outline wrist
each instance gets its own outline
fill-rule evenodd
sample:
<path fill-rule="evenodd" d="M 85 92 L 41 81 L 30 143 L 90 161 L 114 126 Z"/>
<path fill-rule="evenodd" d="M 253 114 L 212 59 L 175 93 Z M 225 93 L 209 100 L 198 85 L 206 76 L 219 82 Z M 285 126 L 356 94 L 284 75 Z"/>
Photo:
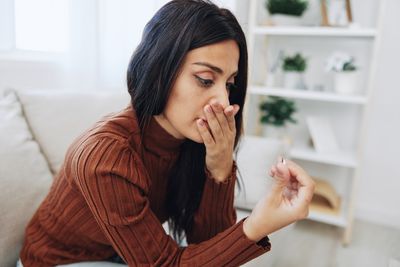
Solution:
<path fill-rule="evenodd" d="M 251 240 L 255 242 L 257 242 L 263 238 L 264 236 L 259 233 L 254 225 L 253 226 L 251 220 L 250 216 L 246 218 L 243 223 L 243 231 L 249 240 Z"/>
<path fill-rule="evenodd" d="M 219 182 L 223 182 L 227 181 L 230 177 L 230 172 L 222 172 L 219 174 L 216 173 L 214 176 L 214 174 L 210 175 L 216 180 Z"/>
<path fill-rule="evenodd" d="M 215 180 L 219 182 L 226 182 L 232 178 L 236 173 L 237 168 L 235 163 L 232 161 L 231 165 L 227 168 L 224 170 L 210 170 L 206 167 L 205 169 L 206 173 L 207 176 L 211 177 Z"/>

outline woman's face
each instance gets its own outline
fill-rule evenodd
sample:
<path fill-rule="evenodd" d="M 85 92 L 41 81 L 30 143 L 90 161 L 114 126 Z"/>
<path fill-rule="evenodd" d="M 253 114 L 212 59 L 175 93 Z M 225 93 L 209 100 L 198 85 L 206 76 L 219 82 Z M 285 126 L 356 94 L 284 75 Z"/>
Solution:
<path fill-rule="evenodd" d="M 206 120 L 204 109 L 205 105 L 215 102 L 219 102 L 225 109 L 229 104 L 229 85 L 233 84 L 238 70 L 239 54 L 239 49 L 237 43 L 231 39 L 214 44 L 205 46 L 189 51 L 184 58 L 183 64 L 175 82 L 163 113 L 155 117 L 162 127 L 175 137 L 181 139 L 187 138 L 199 143 L 203 141 L 197 129 L 196 120 L 200 118 Z M 240 88 L 235 89 L 240 91 Z"/>

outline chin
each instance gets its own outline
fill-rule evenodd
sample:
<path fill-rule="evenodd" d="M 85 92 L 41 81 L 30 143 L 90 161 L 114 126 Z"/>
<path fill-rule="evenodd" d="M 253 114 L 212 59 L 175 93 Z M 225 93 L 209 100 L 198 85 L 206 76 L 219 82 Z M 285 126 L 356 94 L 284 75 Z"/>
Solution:
<path fill-rule="evenodd" d="M 196 131 L 187 136 L 187 138 L 197 143 L 203 144 L 204 143 L 203 140 L 201 136 L 197 131 L 196 129 Z"/>

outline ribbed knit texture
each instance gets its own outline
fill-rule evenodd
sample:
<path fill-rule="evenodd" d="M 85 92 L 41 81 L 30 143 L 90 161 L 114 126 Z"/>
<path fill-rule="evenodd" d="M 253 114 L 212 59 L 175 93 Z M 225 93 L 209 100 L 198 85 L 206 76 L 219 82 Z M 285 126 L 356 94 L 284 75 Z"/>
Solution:
<path fill-rule="evenodd" d="M 219 183 L 207 174 L 204 190 L 200 205 L 195 215 L 192 231 L 187 234 L 188 247 L 180 247 L 164 230 L 162 225 L 168 218 L 165 205 L 166 190 L 170 171 L 179 154 L 179 148 L 183 141 L 176 139 L 167 132 L 153 119 L 145 132 L 144 140 L 141 140 L 137 119 L 134 110 L 129 106 L 120 112 L 108 115 L 76 139 L 68 149 L 62 168 L 55 178 L 49 193 L 29 223 L 20 257 L 25 267 L 34 266 L 44 267 L 77 262 L 106 260 L 117 254 L 130 266 L 238 266 L 270 250 L 270 244 L 267 236 L 257 243 L 247 238 L 243 231 L 243 219 L 236 223 L 236 212 L 233 206 L 236 172 L 225 182 Z"/>

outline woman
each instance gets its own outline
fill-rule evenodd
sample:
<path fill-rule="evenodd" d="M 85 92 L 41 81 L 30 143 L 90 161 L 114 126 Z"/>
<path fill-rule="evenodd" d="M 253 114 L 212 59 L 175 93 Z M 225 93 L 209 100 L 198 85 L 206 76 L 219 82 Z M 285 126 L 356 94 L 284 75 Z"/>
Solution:
<path fill-rule="evenodd" d="M 120 112 L 105 117 L 73 142 L 68 150 L 61 170 L 56 177 L 49 193 L 29 223 L 20 257 L 23 266 L 49 266 L 86 261 L 106 261 L 120 257 L 130 266 L 238 266 L 270 250 L 269 234 L 295 221 L 306 217 L 315 184 L 303 169 L 291 161 L 281 162 L 271 167 L 270 174 L 276 179 L 270 192 L 260 200 L 251 215 L 237 222 L 233 202 L 236 177 L 236 166 L 233 160 L 233 152 L 241 136 L 242 114 L 247 84 L 247 49 L 244 34 L 236 19 L 228 10 L 219 8 L 209 1 L 193 0 L 176 0 L 168 3 L 159 10 L 145 27 L 142 40 L 131 58 L 127 75 L 128 90 L 131 96 L 131 104 Z M 165 233 L 161 224 L 168 220 L 175 240 Z M 188 246 L 183 248 L 178 245 L 185 235 Z"/>

